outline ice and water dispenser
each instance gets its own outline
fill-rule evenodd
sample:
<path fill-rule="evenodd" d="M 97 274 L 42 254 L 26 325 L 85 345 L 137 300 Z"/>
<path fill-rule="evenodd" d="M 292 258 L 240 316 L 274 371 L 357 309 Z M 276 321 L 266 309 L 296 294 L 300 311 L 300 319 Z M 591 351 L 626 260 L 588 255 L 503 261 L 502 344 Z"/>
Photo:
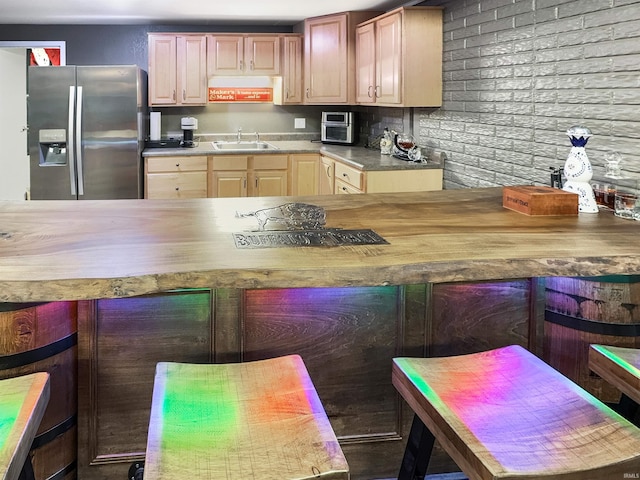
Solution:
<path fill-rule="evenodd" d="M 67 165 L 68 161 L 66 130 L 64 129 L 43 129 L 39 131 L 39 151 L 40 149 L 39 162 L 39 166 L 56 166 Z"/>

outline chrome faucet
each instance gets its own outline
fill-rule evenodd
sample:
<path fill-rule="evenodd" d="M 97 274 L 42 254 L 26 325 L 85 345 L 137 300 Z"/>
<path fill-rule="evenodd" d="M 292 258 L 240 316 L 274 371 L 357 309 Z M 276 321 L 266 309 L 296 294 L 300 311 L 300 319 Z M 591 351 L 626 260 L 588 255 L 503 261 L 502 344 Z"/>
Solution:
<path fill-rule="evenodd" d="M 239 143 L 241 142 L 242 134 L 242 129 L 240 126 L 237 131 L 237 142 Z"/>
<path fill-rule="evenodd" d="M 255 139 L 256 143 L 259 143 L 260 141 L 260 137 L 258 132 L 256 130 L 255 135 Z"/>

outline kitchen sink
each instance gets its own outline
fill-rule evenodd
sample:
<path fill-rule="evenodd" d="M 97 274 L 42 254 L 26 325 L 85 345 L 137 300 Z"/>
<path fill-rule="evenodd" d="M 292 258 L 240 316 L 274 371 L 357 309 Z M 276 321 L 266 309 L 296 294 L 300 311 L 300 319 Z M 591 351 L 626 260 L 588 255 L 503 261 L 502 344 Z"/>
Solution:
<path fill-rule="evenodd" d="M 267 142 L 261 141 L 213 141 L 212 144 L 215 150 L 236 151 L 244 151 L 267 150 L 277 150 L 279 148 Z"/>

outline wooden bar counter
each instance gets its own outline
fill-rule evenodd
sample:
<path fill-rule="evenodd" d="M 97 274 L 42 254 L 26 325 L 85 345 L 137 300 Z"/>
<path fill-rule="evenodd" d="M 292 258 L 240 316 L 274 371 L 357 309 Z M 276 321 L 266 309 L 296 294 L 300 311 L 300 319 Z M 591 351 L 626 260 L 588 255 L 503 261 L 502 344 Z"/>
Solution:
<path fill-rule="evenodd" d="M 208 287 L 255 288 L 398 285 L 428 282 L 470 281 L 552 275 L 581 276 L 640 272 L 640 223 L 621 220 L 608 213 L 571 216 L 541 216 L 531 217 L 503 209 L 500 189 L 473 189 L 415 194 L 392 194 L 314 197 L 295 199 L 326 208 L 328 228 L 370 228 L 389 241 L 389 245 L 336 248 L 301 248 L 237 250 L 231 234 L 257 228 L 254 218 L 236 218 L 236 212 L 248 212 L 280 205 L 292 200 L 282 197 L 153 201 L 109 201 L 0 203 L 0 302 L 24 302 L 123 297 L 180 288 Z"/>
<path fill-rule="evenodd" d="M 158 361 L 198 363 L 248 361 L 288 354 L 302 355 L 345 454 L 354 480 L 396 477 L 412 415 L 391 386 L 391 359 L 395 356 L 431 356 L 467 353 L 518 343 L 542 356 L 544 329 L 544 278 L 550 276 L 636 275 L 640 273 L 640 223 L 616 218 L 611 212 L 570 216 L 529 216 L 503 208 L 501 188 L 416 193 L 225 199 L 4 202 L 0 206 L 0 333 L 9 331 L 15 308 L 15 338 L 24 338 L 25 310 L 35 309 L 40 313 L 29 316 L 48 326 L 46 305 L 61 304 L 77 329 L 77 476 L 82 480 L 124 478 L 132 462 L 143 459 L 155 366 Z M 257 230 L 256 217 L 239 215 L 294 202 L 312 204 L 326 209 L 326 228 L 350 230 L 371 229 L 386 240 L 388 244 L 328 247 L 236 248 L 233 235 Z M 433 472 L 455 468 L 445 456 L 435 453 Z"/>

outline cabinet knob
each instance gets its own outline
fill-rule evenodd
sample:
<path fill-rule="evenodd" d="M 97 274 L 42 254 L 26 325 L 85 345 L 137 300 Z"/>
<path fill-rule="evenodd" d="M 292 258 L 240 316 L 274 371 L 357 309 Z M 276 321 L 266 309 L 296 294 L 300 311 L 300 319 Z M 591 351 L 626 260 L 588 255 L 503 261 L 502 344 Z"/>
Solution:
<path fill-rule="evenodd" d="M 178 163 L 177 162 L 176 167 L 179 167 L 181 165 Z"/>
<path fill-rule="evenodd" d="M 175 190 L 178 191 L 179 191 L 179 187 L 175 187 Z"/>
<path fill-rule="evenodd" d="M 348 178 L 349 177 L 347 173 L 343 173 L 343 175 L 342 173 L 343 177 Z"/>

